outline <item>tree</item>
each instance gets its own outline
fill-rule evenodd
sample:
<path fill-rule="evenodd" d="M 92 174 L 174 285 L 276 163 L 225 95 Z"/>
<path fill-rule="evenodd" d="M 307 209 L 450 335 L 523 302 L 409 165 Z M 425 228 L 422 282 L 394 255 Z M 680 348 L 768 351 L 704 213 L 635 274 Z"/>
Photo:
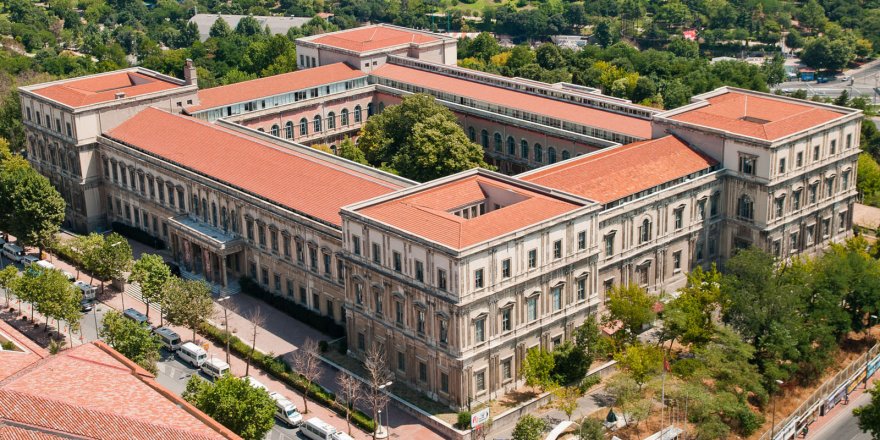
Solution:
<path fill-rule="evenodd" d="M 162 296 L 166 284 L 171 276 L 170 268 L 165 264 L 164 260 L 161 256 L 153 254 L 143 254 L 133 265 L 130 277 L 130 281 L 136 282 L 140 284 L 142 298 L 147 308 L 147 317 L 149 317 L 150 311 L 150 304 L 155 303 L 161 303 Z"/>
<path fill-rule="evenodd" d="M 468 46 L 467 56 L 470 56 L 478 58 L 484 61 L 488 61 L 493 56 L 497 54 L 501 51 L 500 45 L 492 34 L 485 32 L 481 32 L 478 36 L 473 39 Z"/>
<path fill-rule="evenodd" d="M 633 341 L 646 325 L 650 324 L 656 317 L 653 307 L 657 300 L 655 296 L 648 294 L 646 290 L 633 283 L 622 285 L 615 285 L 608 294 L 607 309 L 608 313 L 604 319 L 606 323 L 619 321 L 622 326 L 619 332 L 625 340 Z"/>
<path fill-rule="evenodd" d="M 869 392 L 871 395 L 871 401 L 866 405 L 854 409 L 852 414 L 856 415 L 859 428 L 864 432 L 869 432 L 873 440 L 880 440 L 880 383 L 875 383 L 873 388 Z"/>
<path fill-rule="evenodd" d="M 595 419 L 587 417 L 582 419 L 578 428 L 577 433 L 581 440 L 605 440 L 605 431 L 602 421 Z"/>
<path fill-rule="evenodd" d="M 80 302 L 82 298 L 82 292 L 73 286 L 59 270 L 38 270 L 29 266 L 26 271 L 35 271 L 40 273 L 37 275 L 39 287 L 42 291 L 35 305 L 37 310 L 46 317 L 46 329 L 50 320 L 63 321 L 68 324 L 69 329 L 78 328 L 80 316 Z M 70 342 L 72 347 L 72 339 Z"/>
<path fill-rule="evenodd" d="M 304 404 L 304 411 L 308 414 L 308 393 L 311 388 L 320 378 L 322 374 L 321 363 L 319 355 L 319 345 L 317 341 L 311 338 L 306 338 L 304 344 L 293 353 L 292 368 L 306 380 L 307 384 L 306 390 L 303 394 Z"/>
<path fill-rule="evenodd" d="M 810 0 L 800 8 L 799 20 L 801 24 L 808 28 L 812 32 L 822 29 L 827 21 L 824 8 L 815 0 Z"/>
<path fill-rule="evenodd" d="M 340 144 L 338 151 L 339 156 L 360 164 L 369 165 L 362 150 L 356 146 L 354 142 L 350 138 L 346 137 Z"/>
<path fill-rule="evenodd" d="M 264 29 L 260 25 L 260 24 L 254 17 L 249 15 L 240 19 L 235 29 L 236 33 L 246 37 L 251 37 L 264 34 Z"/>
<path fill-rule="evenodd" d="M 256 339 L 259 332 L 265 324 L 265 317 L 258 305 L 256 308 L 252 309 L 247 318 L 252 328 L 251 337 L 251 346 L 246 361 L 246 375 L 249 375 L 249 366 L 256 348 Z M 307 407 L 307 401 L 306 404 L 306 412 L 308 412 Z"/>
<path fill-rule="evenodd" d="M 401 104 L 387 108 L 383 112 L 368 119 L 360 137 L 358 146 L 363 150 L 367 161 L 375 167 L 390 166 L 402 176 L 417 180 L 428 180 L 476 167 L 489 167 L 484 161 L 482 148 L 469 141 L 459 125 L 455 116 L 449 109 L 435 102 L 433 97 L 423 94 L 416 94 L 404 98 Z"/>
<path fill-rule="evenodd" d="M 609 19 L 602 19 L 597 23 L 593 34 L 598 44 L 603 48 L 605 48 L 615 43 L 619 38 L 619 29 L 616 29 L 616 23 Z"/>
<path fill-rule="evenodd" d="M 216 21 L 212 25 L 209 31 L 209 36 L 212 38 L 226 38 L 233 32 L 229 25 L 222 17 L 218 17 Z"/>
<path fill-rule="evenodd" d="M 721 275 L 714 266 L 708 271 L 704 271 L 699 265 L 688 274 L 688 281 L 685 287 L 679 289 L 679 296 L 668 303 L 664 311 L 662 332 L 660 339 L 670 341 L 669 350 L 671 350 L 673 342 L 677 340 L 683 344 L 706 344 L 716 331 L 712 316 L 718 308 L 721 297 Z"/>
<path fill-rule="evenodd" d="M 262 440 L 274 425 L 275 402 L 265 390 L 252 387 L 248 382 L 243 379 L 228 375 L 223 376 L 212 383 L 201 379 L 198 375 L 193 375 L 190 379 L 183 394 L 183 398 L 217 421 L 231 430 L 246 440 Z"/>
<path fill-rule="evenodd" d="M 0 206 L 5 207 L 0 214 L 0 228 L 18 238 L 22 244 L 37 247 L 41 250 L 52 242 L 65 216 L 65 203 L 61 196 L 47 178 L 41 175 L 29 165 L 27 161 L 19 156 L 14 156 L 0 162 Z"/>
<path fill-rule="evenodd" d="M 587 369 L 595 360 L 608 355 L 611 349 L 609 345 L 608 340 L 602 333 L 595 315 L 590 314 L 585 320 L 583 324 L 574 330 L 574 337 L 575 345 L 583 354 L 583 361 Z"/>
<path fill-rule="evenodd" d="M 363 396 L 363 400 L 372 410 L 372 417 L 377 423 L 377 431 L 382 422 L 378 418 L 378 411 L 387 404 L 388 400 L 387 394 L 383 393 L 383 388 L 390 380 L 392 376 L 387 366 L 386 353 L 378 344 L 373 344 L 367 351 L 364 362 L 364 368 L 366 372 L 367 392 Z M 376 440 L 376 430 L 373 433 L 373 439 Z"/>
<path fill-rule="evenodd" d="M 351 375 L 341 371 L 337 375 L 338 392 L 335 397 L 346 407 L 346 413 L 347 433 L 351 436 L 351 426 L 350 422 L 351 412 L 362 399 L 363 388 L 360 380 Z"/>
<path fill-rule="evenodd" d="M 624 351 L 615 355 L 615 360 L 624 368 L 628 371 L 640 390 L 648 380 L 657 375 L 661 371 L 663 360 L 663 354 L 659 348 L 653 345 L 648 345 L 640 343 L 635 343 L 626 347 Z"/>
<path fill-rule="evenodd" d="M 102 326 L 99 332 L 100 337 L 110 346 L 154 375 L 157 371 L 156 364 L 160 357 L 160 343 L 156 336 L 151 333 L 147 327 L 124 317 L 119 312 L 111 310 L 102 318 Z"/>
<path fill-rule="evenodd" d="M 166 286 L 166 292 L 163 296 L 162 309 L 166 316 L 167 321 L 174 325 L 185 326 L 193 330 L 193 339 L 195 340 L 197 327 L 213 313 L 213 304 L 210 287 L 202 280 L 186 280 L 172 276 Z"/>
<path fill-rule="evenodd" d="M 99 279 L 103 280 L 101 287 L 103 294 L 104 282 L 109 280 L 121 278 L 122 274 L 130 268 L 132 259 L 132 250 L 127 240 L 119 234 L 114 232 L 105 236 L 100 246 L 92 250 L 93 254 L 88 257 L 90 263 L 94 265 L 92 271 Z"/>
<path fill-rule="evenodd" d="M 546 424 L 544 420 L 536 417 L 530 414 L 527 414 L 519 419 L 516 424 L 512 436 L 512 440 L 539 440 L 543 437 L 543 433 L 546 428 Z"/>
<path fill-rule="evenodd" d="M 552 390 L 556 398 L 555 407 L 565 413 L 569 421 L 571 420 L 571 416 L 578 407 L 578 400 L 582 394 L 577 386 L 567 386 L 563 387 L 557 387 Z"/>
<path fill-rule="evenodd" d="M 523 364 L 523 375 L 526 380 L 526 384 L 529 386 L 545 388 L 551 386 L 553 383 L 551 374 L 555 365 L 553 354 L 541 348 L 535 347 L 527 351 L 526 358 Z"/>
<path fill-rule="evenodd" d="M 18 276 L 18 271 L 15 266 L 10 264 L 3 268 L 0 272 L 0 290 L 4 290 L 5 302 L 6 300 L 5 307 L 9 307 L 9 301 L 12 287 L 14 283 Z"/>

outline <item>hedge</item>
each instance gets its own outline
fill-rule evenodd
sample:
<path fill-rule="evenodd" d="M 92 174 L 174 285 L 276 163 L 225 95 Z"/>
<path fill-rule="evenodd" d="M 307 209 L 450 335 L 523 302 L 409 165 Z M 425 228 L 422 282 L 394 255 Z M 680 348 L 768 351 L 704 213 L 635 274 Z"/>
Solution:
<path fill-rule="evenodd" d="M 119 222 L 112 222 L 111 227 L 113 231 L 118 233 L 123 236 L 155 248 L 160 250 L 165 248 L 165 244 L 163 240 L 157 238 L 142 230 Z"/>
<path fill-rule="evenodd" d="M 309 389 L 308 395 L 316 402 L 331 409 L 342 417 L 346 417 L 346 406 L 336 401 L 335 394 L 314 383 L 310 384 L 302 375 L 293 371 L 290 366 L 278 357 L 273 357 L 254 349 L 251 364 L 259 368 L 302 393 Z M 207 323 L 202 323 L 200 330 L 204 336 L 220 346 L 226 346 L 226 333 L 222 330 Z M 376 427 L 375 422 L 367 415 L 356 409 L 351 412 L 351 422 L 368 432 L 373 432 Z M 246 360 L 252 348 L 235 336 L 230 337 L 230 350 Z"/>
<path fill-rule="evenodd" d="M 82 261 L 76 253 L 66 244 L 58 242 L 59 243 L 54 243 L 47 247 L 46 250 L 54 253 L 56 257 L 81 269 L 84 265 Z"/>
<path fill-rule="evenodd" d="M 312 310 L 283 297 L 264 290 L 256 281 L 248 277 L 241 277 L 239 282 L 242 292 L 262 300 L 266 302 L 290 316 L 334 338 L 344 337 L 346 333 L 344 327 L 338 324 L 330 317 L 317 313 Z"/>

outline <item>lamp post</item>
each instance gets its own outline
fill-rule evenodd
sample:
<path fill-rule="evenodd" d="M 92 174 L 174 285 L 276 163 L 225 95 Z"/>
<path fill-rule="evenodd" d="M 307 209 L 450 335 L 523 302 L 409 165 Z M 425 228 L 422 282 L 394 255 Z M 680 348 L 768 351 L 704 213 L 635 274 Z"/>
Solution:
<path fill-rule="evenodd" d="M 776 400 L 771 393 L 771 397 L 773 401 L 772 408 L 772 419 L 770 437 L 771 440 L 773 439 L 773 437 L 775 429 L 775 412 Z M 775 380 L 775 382 L 781 387 L 784 383 L 782 380 Z"/>
<path fill-rule="evenodd" d="M 386 394 L 386 403 L 385 407 L 386 419 L 386 433 L 390 438 L 390 421 L 388 409 L 388 404 L 390 400 L 390 394 L 388 388 L 394 383 L 391 381 L 379 386 L 379 389 L 384 391 Z M 379 412 L 380 413 L 379 422 L 381 426 L 381 409 Z"/>

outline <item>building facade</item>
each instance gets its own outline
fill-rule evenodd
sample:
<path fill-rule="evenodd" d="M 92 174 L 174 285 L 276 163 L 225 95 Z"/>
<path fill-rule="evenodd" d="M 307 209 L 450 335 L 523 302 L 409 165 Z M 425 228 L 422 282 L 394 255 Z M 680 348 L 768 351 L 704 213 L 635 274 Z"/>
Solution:
<path fill-rule="evenodd" d="M 22 88 L 29 160 L 66 194 L 69 226 L 90 231 L 118 221 L 162 239 L 186 272 L 202 276 L 219 290 L 235 293 L 239 276 L 249 276 L 266 289 L 347 326 L 349 354 L 361 359 L 370 347 L 381 346 L 398 381 L 454 408 L 495 398 L 522 384 L 522 363 L 528 349 L 563 344 L 588 315 L 601 313 L 607 291 L 616 284 L 635 283 L 653 292 L 681 288 L 691 268 L 724 262 L 737 248 L 754 245 L 781 258 L 818 251 L 850 234 L 861 116 L 860 111 L 727 87 L 695 97 L 689 105 L 663 112 L 604 95 L 586 87 L 503 77 L 454 67 L 454 42 L 430 33 L 380 25 L 305 38 L 298 42 L 303 70 L 196 92 L 194 68 L 181 81 L 138 68 Z M 355 139 L 368 118 L 412 93 L 427 93 L 456 114 L 464 130 L 501 172 L 474 170 L 419 184 L 309 147 L 321 143 L 333 149 L 346 137 Z M 50 146 L 67 142 L 64 155 L 79 160 L 79 174 L 53 154 Z M 118 86 L 100 90 L 99 82 Z"/>

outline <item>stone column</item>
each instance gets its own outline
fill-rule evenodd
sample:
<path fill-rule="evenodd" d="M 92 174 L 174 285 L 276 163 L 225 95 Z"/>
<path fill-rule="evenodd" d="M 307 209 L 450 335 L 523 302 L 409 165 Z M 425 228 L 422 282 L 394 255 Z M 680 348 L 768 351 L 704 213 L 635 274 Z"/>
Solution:
<path fill-rule="evenodd" d="M 220 260 L 220 278 L 222 283 L 222 287 L 226 288 L 228 285 L 226 265 L 226 256 L 221 256 L 217 255 Z"/>

